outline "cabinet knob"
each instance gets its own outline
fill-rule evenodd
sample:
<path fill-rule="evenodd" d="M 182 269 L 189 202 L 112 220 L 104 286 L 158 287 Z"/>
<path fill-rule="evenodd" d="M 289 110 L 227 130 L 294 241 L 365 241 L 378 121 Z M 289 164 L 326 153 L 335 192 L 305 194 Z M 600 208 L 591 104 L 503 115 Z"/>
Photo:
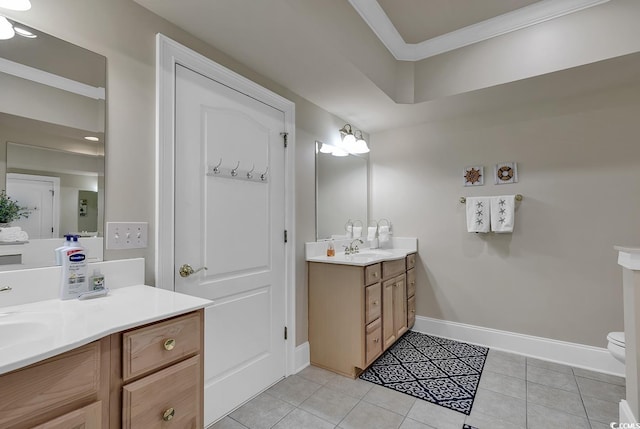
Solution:
<path fill-rule="evenodd" d="M 415 285 L 415 281 L 411 281 L 410 284 L 412 286 L 414 286 Z"/>
<path fill-rule="evenodd" d="M 378 272 L 373 272 L 372 275 L 375 279 L 376 278 L 378 277 Z"/>
<path fill-rule="evenodd" d="M 413 314 L 417 311 L 412 309 L 411 312 Z"/>
<path fill-rule="evenodd" d="M 375 344 L 376 343 L 377 343 L 381 340 L 378 338 L 376 338 L 373 340 Z"/>
<path fill-rule="evenodd" d="M 173 350 L 176 344 L 176 340 L 172 338 L 165 340 L 163 344 L 165 350 L 169 351 Z"/>
<path fill-rule="evenodd" d="M 163 412 L 162 419 L 165 421 L 169 421 L 173 419 L 175 415 L 175 409 L 173 408 L 169 408 Z"/>
<path fill-rule="evenodd" d="M 379 303 L 378 299 L 377 301 L 376 299 L 374 302 L 373 300 L 373 305 L 378 305 Z"/>

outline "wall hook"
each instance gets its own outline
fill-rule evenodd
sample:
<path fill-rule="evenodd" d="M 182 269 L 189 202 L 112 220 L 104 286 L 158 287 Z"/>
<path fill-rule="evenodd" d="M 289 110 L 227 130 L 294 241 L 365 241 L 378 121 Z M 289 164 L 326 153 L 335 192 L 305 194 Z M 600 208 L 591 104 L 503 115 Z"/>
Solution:
<path fill-rule="evenodd" d="M 220 169 L 219 168 L 221 165 L 223 161 L 221 157 L 220 160 L 218 164 L 213 168 L 213 172 L 214 174 L 218 174 L 220 173 Z"/>
<path fill-rule="evenodd" d="M 252 169 L 247 172 L 246 175 L 247 179 L 252 179 L 253 177 L 253 172 L 255 168 L 255 164 L 253 164 L 252 167 Z"/>
<path fill-rule="evenodd" d="M 268 174 L 269 168 L 267 165 L 265 172 L 260 175 L 260 179 L 261 181 L 265 181 Z"/>
<path fill-rule="evenodd" d="M 235 168 L 231 170 L 231 176 L 233 177 L 237 176 L 238 172 L 237 171 L 239 167 L 240 163 L 240 161 L 239 160 Z"/>

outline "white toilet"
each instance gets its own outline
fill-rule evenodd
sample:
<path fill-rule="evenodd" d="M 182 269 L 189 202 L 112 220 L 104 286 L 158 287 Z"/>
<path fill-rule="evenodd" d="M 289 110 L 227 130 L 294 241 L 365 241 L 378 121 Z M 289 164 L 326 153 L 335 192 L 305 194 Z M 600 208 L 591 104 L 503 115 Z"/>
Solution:
<path fill-rule="evenodd" d="M 608 349 L 615 359 L 625 364 L 625 336 L 624 332 L 611 332 L 607 335 L 608 343 Z"/>

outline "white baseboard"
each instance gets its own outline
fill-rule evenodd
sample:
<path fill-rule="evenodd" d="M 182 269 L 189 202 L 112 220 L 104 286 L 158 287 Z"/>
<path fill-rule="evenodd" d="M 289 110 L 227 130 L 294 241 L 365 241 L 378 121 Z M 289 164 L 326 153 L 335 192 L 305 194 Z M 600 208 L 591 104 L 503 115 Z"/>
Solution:
<path fill-rule="evenodd" d="M 628 423 L 637 424 L 638 422 L 631 410 L 627 401 L 621 399 L 619 407 L 619 423 Z"/>
<path fill-rule="evenodd" d="M 624 365 L 611 356 L 607 349 L 585 345 L 505 331 L 420 316 L 416 316 L 416 322 L 413 330 L 420 332 L 475 344 L 572 366 L 624 377 L 625 371 Z"/>
<path fill-rule="evenodd" d="M 310 365 L 310 349 L 309 342 L 306 342 L 297 346 L 295 349 L 295 362 L 294 369 L 295 367 L 294 373 L 298 373 L 305 368 Z"/>

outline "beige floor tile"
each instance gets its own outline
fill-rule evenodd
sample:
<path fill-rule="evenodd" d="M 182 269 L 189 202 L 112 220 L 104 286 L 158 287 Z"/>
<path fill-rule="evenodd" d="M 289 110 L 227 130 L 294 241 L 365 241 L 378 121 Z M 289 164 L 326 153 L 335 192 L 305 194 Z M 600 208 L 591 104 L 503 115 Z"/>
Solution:
<path fill-rule="evenodd" d="M 374 386 L 364 397 L 362 400 L 381 407 L 402 415 L 405 417 L 417 399 L 406 394 L 381 386 Z"/>
<path fill-rule="evenodd" d="M 560 428 L 583 429 L 590 429 L 589 421 L 586 418 L 577 416 L 535 404 L 528 404 L 527 409 L 527 425 L 528 429 L 543 429 Z"/>
<path fill-rule="evenodd" d="M 303 410 L 299 409 L 295 409 L 276 424 L 273 428 L 278 429 L 334 429 L 335 425 L 326 421 Z"/>
<path fill-rule="evenodd" d="M 267 390 L 267 393 L 273 396 L 290 403 L 295 406 L 299 405 L 321 387 L 321 385 L 296 375 L 292 375 L 279 382 Z"/>
<path fill-rule="evenodd" d="M 211 427 L 210 429 L 248 429 L 243 425 L 234 420 L 227 416 L 222 419 L 212 426 Z"/>
<path fill-rule="evenodd" d="M 417 400 L 406 417 L 419 422 L 439 429 L 461 429 L 466 417 L 464 414 L 454 411 L 450 409 L 421 400 Z"/>
<path fill-rule="evenodd" d="M 294 406 L 288 403 L 266 393 L 263 393 L 230 414 L 230 417 L 250 429 L 268 429 L 273 426 L 285 416 L 294 409 Z"/>
<path fill-rule="evenodd" d="M 579 393 L 575 378 L 572 374 L 567 374 L 542 368 L 535 366 L 527 366 L 527 381 L 559 389 L 570 391 L 575 393 Z"/>
<path fill-rule="evenodd" d="M 339 376 L 338 375 L 330 371 L 311 365 L 296 374 L 301 377 L 319 384 L 324 385 L 332 379 Z"/>
<path fill-rule="evenodd" d="M 343 429 L 395 429 L 399 428 L 405 417 L 390 411 L 365 402 L 360 402 L 345 418 L 338 426 Z"/>
<path fill-rule="evenodd" d="M 537 404 L 581 417 L 587 418 L 582 400 L 579 394 L 534 383 L 528 381 L 527 388 L 527 398 L 528 404 Z"/>
<path fill-rule="evenodd" d="M 622 386 L 582 377 L 576 377 L 580 392 L 582 396 L 588 396 L 597 398 L 602 400 L 619 403 L 619 401 L 626 398 L 626 388 Z"/>
<path fill-rule="evenodd" d="M 361 399 L 373 388 L 374 384 L 358 379 L 352 379 L 342 376 L 338 376 L 327 382 L 324 386 L 356 398 Z"/>
<path fill-rule="evenodd" d="M 327 421 L 337 424 L 354 408 L 359 401 L 358 399 L 340 392 L 322 387 L 301 404 L 300 408 L 309 412 Z"/>
<path fill-rule="evenodd" d="M 479 388 L 483 388 L 489 390 L 522 399 L 526 399 L 526 383 L 524 379 L 510 376 L 485 369 L 482 373 L 479 385 Z"/>

